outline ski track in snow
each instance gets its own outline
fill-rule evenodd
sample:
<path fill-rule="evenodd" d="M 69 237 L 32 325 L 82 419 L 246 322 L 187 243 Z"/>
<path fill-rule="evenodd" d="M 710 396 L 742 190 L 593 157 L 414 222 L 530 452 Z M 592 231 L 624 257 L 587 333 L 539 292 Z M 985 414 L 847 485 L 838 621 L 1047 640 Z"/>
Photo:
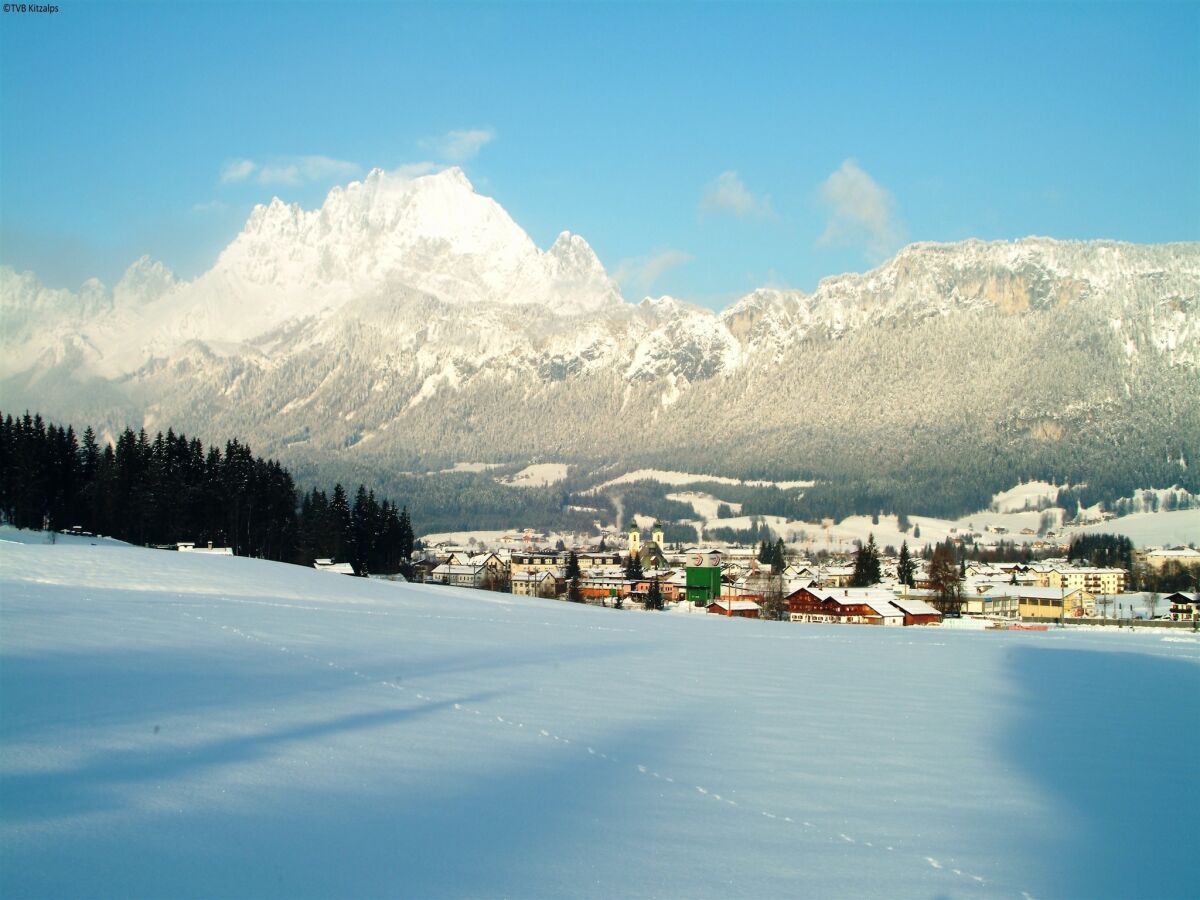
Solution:
<path fill-rule="evenodd" d="M 215 627 L 278 652 L 291 653 L 324 668 L 333 668 L 369 685 L 411 695 L 423 703 L 434 704 L 442 702 L 424 693 L 389 680 L 381 680 L 344 665 L 307 653 L 290 650 L 287 646 L 230 625 L 222 624 L 192 613 L 182 612 L 185 617 Z M 565 745 L 579 743 L 544 727 L 531 726 L 527 728 L 525 723 L 455 702 L 451 704 L 453 711 L 465 713 L 496 724 L 525 730 L 536 738 L 549 740 Z M 796 821 L 793 817 L 759 809 L 756 814 L 788 825 L 822 834 L 827 841 L 839 841 L 874 852 L 880 852 L 873 842 L 861 840 L 846 833 L 825 828 L 807 820 Z M 929 856 L 915 856 L 914 864 L 921 864 L 980 886 L 988 883 L 983 877 L 957 868 L 947 868 L 941 861 Z M 712 800 L 728 807 L 739 807 L 736 802 L 704 786 L 696 785 L 691 796 Z M 629 771 L 670 784 L 678 783 L 673 777 L 650 769 L 642 764 L 634 764 Z M 620 762 L 617 757 L 587 745 L 579 745 L 585 747 L 587 755 L 619 766 Z M 281 607 L 319 610 L 330 609 L 325 607 L 296 607 L 292 605 L 243 600 L 227 601 Z M 471 617 L 420 615 L 411 618 L 442 618 L 475 621 L 496 621 Z M 1014 889 L 1025 900 L 1035 900 L 1026 890 Z M 370 614 L 391 615 L 367 610 L 353 610 Z M 630 629 L 600 629 L 626 632 Z M 894 852 L 892 845 L 884 850 Z M 581 628 L 586 626 L 559 626 Z"/>

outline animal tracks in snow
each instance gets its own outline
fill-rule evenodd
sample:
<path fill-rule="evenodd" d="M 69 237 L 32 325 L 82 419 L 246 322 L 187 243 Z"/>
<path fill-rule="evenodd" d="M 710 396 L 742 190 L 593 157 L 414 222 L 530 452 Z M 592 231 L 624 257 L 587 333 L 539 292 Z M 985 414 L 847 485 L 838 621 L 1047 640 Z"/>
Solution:
<path fill-rule="evenodd" d="M 321 666 L 344 672 L 367 683 L 406 693 L 424 703 L 437 703 L 434 698 L 399 683 L 399 679 L 392 681 L 375 679 L 360 672 L 307 653 L 299 653 L 303 658 Z M 499 714 L 488 714 L 486 720 L 494 723 L 528 731 L 531 735 L 565 745 L 573 744 L 571 739 L 544 728 L 530 726 L 527 730 L 525 723 Z M 934 870 L 981 885 L 987 884 L 983 877 L 955 868 L 946 868 L 940 860 L 926 855 L 919 860 Z M 862 840 L 844 832 L 831 832 L 827 840 L 837 840 L 859 848 L 864 852 L 880 852 L 873 842 Z M 734 799 L 696 784 L 694 796 L 713 800 L 725 807 L 744 809 Z M 288 648 L 228 625 L 219 625 L 221 629 L 251 641 L 271 647 L 281 652 L 293 652 Z M 652 770 L 644 764 L 636 764 L 629 770 L 673 785 L 677 781 L 671 776 Z M 585 744 L 584 748 L 588 756 L 619 765 L 618 758 Z M 791 816 L 782 816 L 766 810 L 757 810 L 762 817 L 788 825 L 797 825 Z M 454 711 L 485 718 L 484 711 L 455 702 L 449 707 Z M 209 624 L 205 617 L 184 612 L 184 616 Z M 801 826 L 809 830 L 818 828 L 812 821 L 802 820 Z M 1023 900 L 1033 900 L 1030 894 L 1024 891 L 1018 891 Z M 894 846 L 886 845 L 881 849 L 894 853 Z M 428 616 L 426 618 L 459 618 L 455 617 Z"/>

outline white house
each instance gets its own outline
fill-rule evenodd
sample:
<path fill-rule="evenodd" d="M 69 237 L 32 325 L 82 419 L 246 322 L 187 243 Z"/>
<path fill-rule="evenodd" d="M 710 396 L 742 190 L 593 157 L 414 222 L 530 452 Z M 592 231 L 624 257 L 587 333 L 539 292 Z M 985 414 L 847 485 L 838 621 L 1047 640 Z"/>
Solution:
<path fill-rule="evenodd" d="M 196 547 L 194 542 L 181 542 L 176 545 L 178 551 L 216 555 L 233 555 L 232 549 L 228 547 L 214 547 L 211 541 L 204 547 Z"/>
<path fill-rule="evenodd" d="M 335 563 L 331 559 L 325 558 L 314 560 L 314 568 L 318 571 L 334 574 L 348 575 L 352 576 L 356 574 L 351 564 L 347 562 Z"/>

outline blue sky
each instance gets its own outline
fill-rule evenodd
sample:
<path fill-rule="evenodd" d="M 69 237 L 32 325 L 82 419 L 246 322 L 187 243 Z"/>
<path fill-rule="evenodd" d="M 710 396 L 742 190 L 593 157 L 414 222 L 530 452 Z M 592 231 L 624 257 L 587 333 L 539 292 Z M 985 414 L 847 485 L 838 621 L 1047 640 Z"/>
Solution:
<path fill-rule="evenodd" d="M 0 262 L 35 271 L 50 285 L 74 287 L 93 274 L 111 284 L 134 258 L 146 252 L 189 278 L 205 270 L 239 230 L 253 204 L 275 197 L 315 207 L 329 188 L 378 167 L 461 164 L 480 192 L 494 196 L 543 248 L 564 228 L 585 236 L 631 299 L 664 292 L 716 307 L 761 284 L 811 289 L 826 275 L 869 268 L 907 241 L 1042 235 L 1152 242 L 1200 239 L 1200 4 L 454 4 L 298 3 L 100 4 L 57 0 L 58 14 L 0 15 Z"/>

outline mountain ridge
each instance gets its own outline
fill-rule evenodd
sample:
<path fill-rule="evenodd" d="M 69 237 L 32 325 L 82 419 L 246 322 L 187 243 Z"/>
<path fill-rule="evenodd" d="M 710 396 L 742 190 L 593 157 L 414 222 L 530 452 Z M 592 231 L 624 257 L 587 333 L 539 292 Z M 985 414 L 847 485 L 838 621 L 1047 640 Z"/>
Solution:
<path fill-rule="evenodd" d="M 602 461 L 615 457 L 727 466 L 730 474 L 767 469 L 810 478 L 863 477 L 885 485 L 917 471 L 974 470 L 967 452 L 991 458 L 1011 475 L 1024 464 L 1044 475 L 1108 465 L 1092 446 L 1111 439 L 1125 445 L 1134 426 L 1144 442 L 1127 450 L 1127 467 L 1154 468 L 1154 457 L 1199 445 L 1200 243 L 1146 245 L 1037 239 L 912 244 L 872 271 L 824 278 L 813 292 L 760 287 L 718 313 L 666 296 L 627 303 L 584 238 L 565 231 L 542 252 L 495 201 L 478 195 L 460 170 L 399 180 L 379 171 L 330 193 L 320 209 L 308 211 L 276 201 L 257 208 L 208 273 L 181 283 L 160 262 L 139 258 L 111 291 L 91 280 L 77 293 L 42 288 L 34 276 L 0 267 L 4 403 L 37 406 L 61 419 L 235 431 L 266 452 L 304 461 L 317 472 L 344 465 L 375 474 L 473 458 Z"/>

